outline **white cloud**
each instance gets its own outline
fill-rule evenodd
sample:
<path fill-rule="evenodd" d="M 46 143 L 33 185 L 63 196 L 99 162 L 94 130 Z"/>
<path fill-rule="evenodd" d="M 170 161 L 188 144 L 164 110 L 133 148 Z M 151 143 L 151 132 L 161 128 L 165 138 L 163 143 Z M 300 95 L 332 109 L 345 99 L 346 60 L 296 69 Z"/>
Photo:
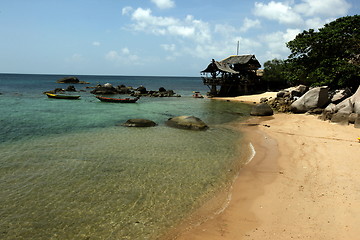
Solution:
<path fill-rule="evenodd" d="M 175 7 L 175 2 L 171 0 L 151 0 L 151 2 L 153 2 L 158 8 L 162 9 L 166 9 Z"/>
<path fill-rule="evenodd" d="M 298 4 L 294 6 L 295 11 L 304 15 L 305 16 L 329 16 L 327 17 L 334 16 L 341 16 L 346 15 L 351 6 L 346 0 L 302 0 L 302 3 Z"/>
<path fill-rule="evenodd" d="M 244 20 L 243 26 L 240 29 L 241 32 L 245 32 L 252 28 L 256 28 L 260 27 L 261 24 L 259 20 L 258 19 L 254 20 L 252 20 L 246 17 Z"/>
<path fill-rule="evenodd" d="M 257 16 L 264 17 L 271 20 L 275 20 L 282 24 L 299 25 L 303 23 L 303 20 L 301 16 L 296 12 L 294 10 L 289 4 L 281 2 L 276 2 L 272 1 L 267 4 L 261 3 L 256 2 L 255 5 L 254 14 Z"/>
<path fill-rule="evenodd" d="M 297 35 L 298 34 L 302 32 L 300 29 L 287 29 L 285 32 L 279 31 L 268 34 L 261 36 L 261 40 L 266 47 L 267 45 L 267 50 L 265 55 L 267 59 L 271 59 L 278 58 L 282 59 L 287 57 L 290 53 L 290 50 L 286 47 L 286 43 L 294 39 Z"/>
<path fill-rule="evenodd" d="M 127 15 L 134 10 L 133 9 L 133 8 L 129 6 L 122 8 L 122 15 Z"/>
<path fill-rule="evenodd" d="M 132 12 L 131 16 L 131 20 L 134 22 L 131 26 L 131 30 L 140 31 L 151 33 L 157 35 L 164 35 L 187 38 L 199 42 L 203 43 L 210 40 L 211 36 L 210 29 L 208 23 L 195 19 L 192 15 L 187 15 L 185 19 L 181 19 L 170 17 L 153 16 L 151 9 L 138 8 Z"/>

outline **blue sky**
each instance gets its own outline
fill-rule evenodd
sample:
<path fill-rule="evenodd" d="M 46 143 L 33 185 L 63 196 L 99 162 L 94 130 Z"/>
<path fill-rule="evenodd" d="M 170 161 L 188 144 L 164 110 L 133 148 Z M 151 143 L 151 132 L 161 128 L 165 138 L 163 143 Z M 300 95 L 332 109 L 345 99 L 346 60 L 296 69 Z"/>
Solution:
<path fill-rule="evenodd" d="M 172 76 L 199 76 L 199 72 L 209 64 L 212 58 L 220 60 L 236 53 L 237 41 L 241 42 L 239 54 L 255 54 L 262 65 L 268 60 L 276 58 L 284 59 L 290 54 L 284 43 L 293 39 L 298 33 L 311 28 L 316 29 L 339 17 L 360 14 L 358 0 L 297 0 L 279 1 L 219 0 L 206 1 L 201 0 L 66 0 L 0 0 L 0 72 L 7 73 L 81 74 Z"/>

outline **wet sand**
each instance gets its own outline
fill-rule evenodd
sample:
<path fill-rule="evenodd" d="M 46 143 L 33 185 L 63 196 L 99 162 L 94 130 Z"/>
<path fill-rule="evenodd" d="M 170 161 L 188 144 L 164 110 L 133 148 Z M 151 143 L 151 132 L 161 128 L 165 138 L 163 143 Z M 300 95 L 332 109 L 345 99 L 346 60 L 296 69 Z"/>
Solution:
<path fill-rule="evenodd" d="M 336 239 L 359 239 L 360 233 L 360 171 L 360 144 L 357 139 L 360 135 L 360 129 L 356 129 L 352 126 L 342 126 L 319 120 L 315 115 L 276 114 L 272 117 L 252 118 L 248 123 L 261 123 L 257 125 L 251 126 L 239 122 L 235 127 L 245 132 L 249 142 L 253 145 L 256 152 L 255 157 L 240 171 L 239 176 L 234 183 L 231 192 L 231 199 L 224 211 L 210 217 L 207 221 L 182 231 L 176 239 L 180 240 L 245 239 Z"/>

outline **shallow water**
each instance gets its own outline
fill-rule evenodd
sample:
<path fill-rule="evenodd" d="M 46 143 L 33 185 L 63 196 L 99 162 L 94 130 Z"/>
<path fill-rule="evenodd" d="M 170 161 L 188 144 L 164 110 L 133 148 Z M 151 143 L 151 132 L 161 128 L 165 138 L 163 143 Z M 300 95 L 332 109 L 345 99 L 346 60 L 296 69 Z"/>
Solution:
<path fill-rule="evenodd" d="M 0 239 L 153 239 L 187 215 L 220 188 L 231 182 L 233 171 L 228 171 L 238 167 L 238 159 L 242 157 L 236 144 L 242 135 L 226 126 L 229 122 L 247 117 L 250 107 L 241 104 L 190 98 L 191 93 L 180 98 L 141 98 L 137 104 L 123 104 L 101 103 L 87 92 L 81 92 L 81 100 L 67 100 L 47 99 L 41 92 L 40 87 L 18 93 L 15 84 L 0 88 L 0 99 L 0 122 L 2 126 L 0 130 L 0 216 Z M 167 118 L 179 115 L 192 115 L 202 118 L 210 127 L 209 131 L 197 132 L 168 128 L 164 124 Z M 152 128 L 127 128 L 116 125 L 130 118 L 147 118 L 155 121 L 160 125 Z M 187 89 L 179 87 L 174 82 L 172 88 L 187 94 Z M 46 81 L 42 88 L 49 90 L 50 83 Z"/>

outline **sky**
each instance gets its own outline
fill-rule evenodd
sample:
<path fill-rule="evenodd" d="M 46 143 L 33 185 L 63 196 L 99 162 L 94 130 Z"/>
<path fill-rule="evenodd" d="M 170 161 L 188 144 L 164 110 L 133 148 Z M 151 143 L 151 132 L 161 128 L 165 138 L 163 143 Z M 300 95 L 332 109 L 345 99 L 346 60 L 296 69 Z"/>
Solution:
<path fill-rule="evenodd" d="M 290 53 L 285 44 L 304 30 L 320 28 L 339 17 L 356 15 L 360 13 L 359 0 L 260 0 L 256 1 L 242 0 L 100 0 L 0 0 L 0 73 L 23 73 L 89 75 L 177 76 L 199 76 L 201 70 L 205 69 L 212 59 L 221 60 L 229 56 L 237 54 L 237 45 L 239 41 L 239 54 L 254 54 L 262 66 L 266 61 L 274 59 L 286 59 Z"/>

